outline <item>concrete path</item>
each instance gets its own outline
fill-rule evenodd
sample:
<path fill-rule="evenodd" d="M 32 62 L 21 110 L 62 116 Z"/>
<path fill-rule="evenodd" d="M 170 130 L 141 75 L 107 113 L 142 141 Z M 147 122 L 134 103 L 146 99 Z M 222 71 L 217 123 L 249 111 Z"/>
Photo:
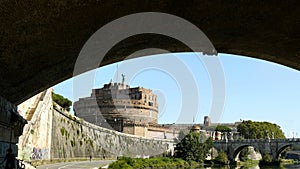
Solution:
<path fill-rule="evenodd" d="M 52 164 L 42 165 L 37 167 L 37 169 L 98 169 L 99 167 L 107 165 L 115 161 L 116 160 L 101 160 L 99 161 L 89 161 L 71 162 L 60 163 Z"/>

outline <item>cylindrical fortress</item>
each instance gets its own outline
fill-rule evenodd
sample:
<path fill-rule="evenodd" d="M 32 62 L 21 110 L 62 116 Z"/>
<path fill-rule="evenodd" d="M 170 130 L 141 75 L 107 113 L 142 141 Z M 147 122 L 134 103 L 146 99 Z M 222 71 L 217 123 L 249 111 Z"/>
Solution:
<path fill-rule="evenodd" d="M 97 89 L 93 89 L 90 97 L 82 98 L 78 101 L 74 103 L 74 109 L 75 115 L 89 122 L 99 126 L 107 128 L 116 130 L 122 132 L 124 127 L 130 125 L 137 125 L 144 126 L 153 125 L 157 124 L 158 112 L 157 96 L 151 92 L 152 90 L 141 87 L 130 88 L 130 86 L 125 84 L 124 81 L 121 83 L 112 83 L 106 84 L 101 88 Z"/>

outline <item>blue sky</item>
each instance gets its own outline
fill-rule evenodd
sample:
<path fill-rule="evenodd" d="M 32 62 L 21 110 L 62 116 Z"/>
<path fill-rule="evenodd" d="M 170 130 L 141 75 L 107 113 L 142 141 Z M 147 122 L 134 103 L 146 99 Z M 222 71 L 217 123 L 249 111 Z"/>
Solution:
<path fill-rule="evenodd" d="M 204 115 L 210 115 L 212 110 L 213 94 L 214 90 L 211 71 L 214 71 L 214 68 L 208 70 L 201 58 L 192 53 L 169 54 L 157 55 L 134 59 L 102 67 L 79 76 L 74 79 L 70 79 L 54 86 L 54 91 L 73 101 L 77 101 L 79 97 L 85 97 L 90 95 L 92 88 L 97 88 L 101 87 L 112 80 L 121 82 L 121 74 L 126 74 L 126 81 L 131 87 L 140 86 L 151 89 L 158 95 L 159 105 L 159 123 L 192 123 L 194 118 L 196 123 L 202 123 Z M 300 136 L 300 126 L 297 125 L 298 121 L 300 106 L 299 102 L 300 98 L 300 75 L 299 71 L 274 63 L 247 57 L 224 54 L 219 54 L 218 58 L 224 73 L 225 100 L 222 104 L 222 111 L 216 113 L 221 116 L 217 122 L 226 123 L 242 120 L 267 121 L 275 123 L 281 126 L 287 137 L 292 137 L 292 131 L 295 136 Z M 222 85 L 221 83 L 215 86 Z"/>

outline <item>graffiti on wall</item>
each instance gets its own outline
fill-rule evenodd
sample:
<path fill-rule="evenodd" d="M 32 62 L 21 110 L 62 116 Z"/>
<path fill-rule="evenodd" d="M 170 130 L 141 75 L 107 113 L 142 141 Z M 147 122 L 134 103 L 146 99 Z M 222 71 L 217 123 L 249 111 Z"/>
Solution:
<path fill-rule="evenodd" d="M 41 159 L 48 159 L 49 156 L 48 149 L 44 148 L 37 148 L 33 147 L 31 154 L 31 158 L 32 160 Z"/>
<path fill-rule="evenodd" d="M 19 151 L 19 158 L 25 160 L 37 160 L 48 159 L 49 157 L 49 149 L 45 148 L 38 148 L 34 147 L 32 148 L 28 147 L 24 147 L 23 149 Z"/>

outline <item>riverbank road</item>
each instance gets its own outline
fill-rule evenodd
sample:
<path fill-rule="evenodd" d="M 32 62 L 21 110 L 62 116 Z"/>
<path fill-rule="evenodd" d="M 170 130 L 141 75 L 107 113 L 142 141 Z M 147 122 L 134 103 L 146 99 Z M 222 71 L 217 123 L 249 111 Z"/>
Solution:
<path fill-rule="evenodd" d="M 95 161 L 88 161 L 70 162 L 59 163 L 43 165 L 37 167 L 37 169 L 98 169 L 100 167 L 105 166 L 115 161 L 116 160 L 99 160 Z"/>

